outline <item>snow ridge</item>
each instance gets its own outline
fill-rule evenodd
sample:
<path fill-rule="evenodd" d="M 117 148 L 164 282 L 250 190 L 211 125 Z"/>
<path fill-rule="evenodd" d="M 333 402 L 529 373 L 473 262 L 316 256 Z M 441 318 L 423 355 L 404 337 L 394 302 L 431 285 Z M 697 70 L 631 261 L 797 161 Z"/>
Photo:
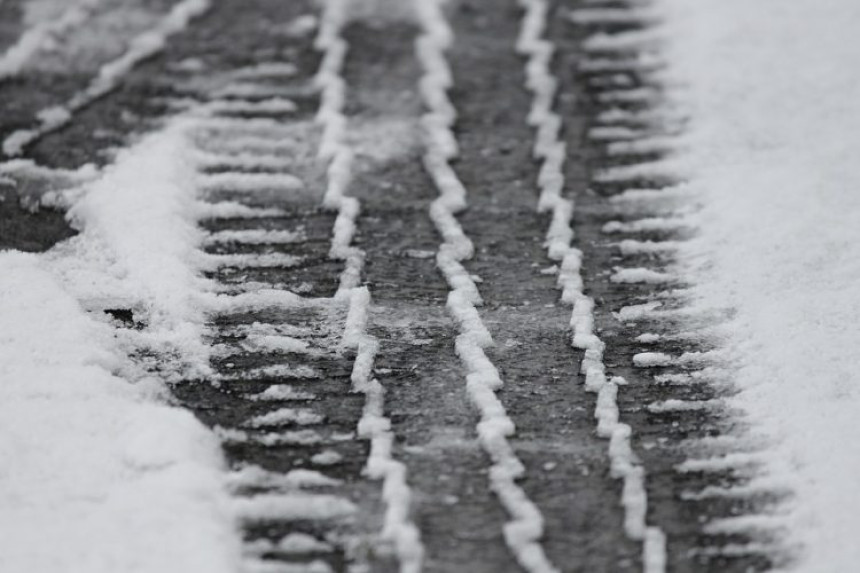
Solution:
<path fill-rule="evenodd" d="M 198 17 L 207 11 L 211 5 L 211 0 L 183 0 L 172 8 L 170 12 L 162 18 L 155 27 L 139 35 L 132 40 L 126 52 L 119 57 L 103 65 L 98 74 L 83 91 L 76 94 L 65 104 L 44 109 L 37 114 L 39 125 L 35 128 L 15 131 L 4 139 L 2 149 L 5 154 L 11 156 L 21 155 L 25 147 L 47 134 L 55 131 L 68 124 L 75 113 L 116 88 L 122 80 L 137 64 L 162 50 L 168 37 L 185 29 L 193 18 Z"/>
<path fill-rule="evenodd" d="M 334 300 L 347 301 L 349 308 L 342 341 L 342 349 L 356 352 L 351 379 L 353 391 L 364 394 L 365 402 L 358 428 L 358 435 L 371 441 L 370 453 L 365 470 L 370 478 L 383 480 L 383 499 L 387 505 L 381 538 L 394 544 L 402 573 L 418 573 L 422 567 L 424 550 L 419 531 L 409 518 L 411 491 L 407 483 L 407 471 L 404 464 L 392 458 L 393 435 L 390 420 L 384 416 L 384 387 L 372 375 L 374 361 L 378 350 L 378 340 L 366 331 L 367 317 L 372 297 L 367 287 L 359 286 L 365 257 L 364 251 L 351 245 L 356 229 L 355 221 L 360 209 L 359 199 L 344 195 L 351 178 L 352 150 L 344 142 L 347 120 L 343 113 L 346 86 L 341 73 L 348 45 L 340 35 L 346 20 L 347 0 L 326 0 L 315 47 L 324 53 L 315 81 L 321 92 L 321 101 L 316 120 L 324 126 L 319 151 L 320 158 L 329 162 L 327 173 L 328 181 L 323 201 L 324 207 L 338 210 L 329 257 L 346 262 Z"/>
<path fill-rule="evenodd" d="M 456 339 L 456 351 L 467 370 L 467 387 L 470 398 L 480 411 L 481 419 L 477 426 L 479 440 L 493 462 L 490 471 L 491 486 L 512 519 L 504 525 L 505 541 L 522 567 L 531 573 L 552 573 L 558 570 L 548 559 L 539 541 L 543 534 L 543 518 L 538 508 L 515 482 L 524 475 L 524 468 L 507 439 L 515 432 L 515 427 L 495 393 L 503 384 L 498 371 L 483 351 L 494 342 L 475 307 L 483 303 L 474 280 L 461 263 L 473 256 L 473 246 L 454 215 L 467 207 L 466 190 L 448 162 L 458 155 L 457 141 L 451 129 L 457 114 L 446 93 L 453 84 L 453 78 L 444 53 L 454 38 L 442 9 L 442 0 L 418 0 L 415 6 L 423 32 L 416 42 L 416 54 L 425 72 L 420 81 L 419 89 L 428 111 L 422 118 L 426 139 L 425 168 L 441 194 L 430 206 L 430 216 L 443 239 L 435 260 L 451 288 L 446 306 L 459 324 L 460 332 Z"/>
<path fill-rule="evenodd" d="M 587 390 L 598 393 L 595 415 L 598 422 L 598 435 L 610 439 L 609 450 L 612 477 L 623 480 L 622 504 L 625 511 L 625 533 L 629 538 L 643 543 L 643 565 L 646 572 L 665 572 L 666 562 L 665 535 L 661 529 L 646 523 L 647 501 L 644 470 L 637 462 L 630 446 L 631 426 L 620 422 L 617 400 L 618 387 L 626 382 L 618 377 L 607 380 L 603 360 L 604 343 L 593 332 L 593 318 L 594 301 L 583 292 L 584 285 L 580 273 L 582 253 L 571 245 L 574 234 L 571 224 L 574 202 L 561 196 L 564 183 L 563 167 L 566 153 L 565 143 L 558 136 L 563 121 L 552 109 L 558 82 L 549 68 L 555 46 L 542 38 L 550 6 L 546 0 L 520 0 L 520 5 L 525 11 L 516 48 L 519 53 L 528 56 L 526 64 L 526 86 L 534 95 L 532 107 L 526 121 L 537 130 L 534 156 L 543 162 L 537 179 L 540 192 L 538 212 L 552 212 L 552 218 L 545 244 L 550 258 L 561 263 L 558 281 L 562 302 L 574 306 L 570 325 L 574 328 L 573 346 L 586 352 L 581 367 Z"/>

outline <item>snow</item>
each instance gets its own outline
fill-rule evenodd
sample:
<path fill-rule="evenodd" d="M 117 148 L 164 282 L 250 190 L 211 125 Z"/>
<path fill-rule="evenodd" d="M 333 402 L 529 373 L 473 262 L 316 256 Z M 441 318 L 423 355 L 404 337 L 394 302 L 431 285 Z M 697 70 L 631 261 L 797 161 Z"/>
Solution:
<path fill-rule="evenodd" d="M 324 437 L 314 430 L 295 430 L 279 432 L 273 432 L 261 434 L 252 434 L 242 430 L 226 429 L 215 427 L 215 433 L 226 443 L 253 443 L 267 446 L 290 445 L 301 445 L 305 446 L 318 444 L 324 442 Z"/>
<path fill-rule="evenodd" d="M 241 380 L 243 381 L 261 379 L 292 378 L 317 379 L 322 378 L 322 374 L 319 370 L 307 365 L 302 364 L 295 366 L 286 363 L 282 363 L 250 369 L 228 374 L 224 374 L 219 377 L 223 380 Z"/>
<path fill-rule="evenodd" d="M 665 366 L 671 364 L 673 361 L 671 356 L 665 353 L 659 352 L 641 352 L 634 355 L 633 360 L 634 365 L 638 367 L 656 367 Z"/>
<path fill-rule="evenodd" d="M 734 308 L 733 335 L 728 342 L 738 368 L 734 377 L 741 392 L 728 403 L 745 411 L 758 429 L 778 443 L 768 464 L 771 473 L 790 482 L 796 495 L 774 523 L 788 529 L 789 541 L 802 549 L 794 569 L 827 573 L 856 569 L 860 554 L 855 532 L 860 528 L 860 495 L 856 494 L 860 460 L 857 420 L 860 413 L 860 389 L 857 360 L 860 343 L 860 298 L 857 287 L 860 276 L 860 166 L 855 157 L 860 140 L 860 77 L 857 32 L 860 27 L 860 4 L 851 0 L 700 0 L 660 0 L 656 6 L 662 15 L 670 82 L 681 87 L 670 92 L 670 99 L 689 113 L 690 123 L 679 155 L 692 186 L 701 193 L 703 208 L 697 217 L 699 237 L 681 251 L 691 276 L 697 279 L 696 293 L 699 309 Z"/>
<path fill-rule="evenodd" d="M 219 100 L 211 102 L 205 106 L 206 109 L 214 112 L 244 114 L 282 114 L 294 112 L 298 109 L 297 104 L 291 100 L 280 97 L 273 97 L 261 100 Z"/>
<path fill-rule="evenodd" d="M 324 418 L 320 415 L 310 410 L 285 407 L 255 417 L 243 424 L 245 427 L 254 428 L 276 427 L 286 425 L 313 425 L 321 423 Z"/>
<path fill-rule="evenodd" d="M 264 392 L 252 396 L 254 400 L 263 401 L 308 401 L 313 400 L 317 397 L 311 393 L 298 390 L 289 385 L 281 384 L 270 385 Z"/>
<path fill-rule="evenodd" d="M 342 461 L 343 457 L 338 453 L 333 450 L 325 450 L 325 451 L 315 454 L 310 458 L 311 463 L 318 465 L 334 465 Z"/>
<path fill-rule="evenodd" d="M 277 208 L 268 208 L 250 207 L 234 201 L 221 201 L 212 203 L 199 203 L 195 206 L 196 216 L 201 219 L 261 218 L 282 216 L 286 213 L 281 209 Z"/>
<path fill-rule="evenodd" d="M 675 241 L 640 241 L 630 239 L 619 242 L 619 249 L 622 255 L 626 256 L 644 254 L 649 254 L 656 255 L 668 252 L 674 252 L 679 246 L 681 242 Z"/>
<path fill-rule="evenodd" d="M 86 194 L 71 207 L 69 217 L 82 232 L 48 254 L 68 291 L 94 309 L 132 308 L 136 319 L 149 327 L 139 334 L 126 333 L 141 345 L 150 346 L 175 359 L 165 365 L 167 377 L 209 374 L 209 350 L 202 340 L 210 283 L 198 275 L 204 260 L 197 248 L 203 234 L 196 226 L 197 208 L 194 165 L 189 156 L 185 122 L 177 121 L 162 131 L 151 135 L 119 154 L 115 163 L 107 168 L 101 176 L 86 188 Z"/>
<path fill-rule="evenodd" d="M 290 470 L 286 474 L 266 470 L 258 466 L 246 465 L 230 473 L 228 481 L 234 488 L 239 489 L 243 487 L 260 488 L 285 489 L 294 490 L 304 488 L 320 488 L 340 485 L 341 481 L 327 476 L 315 470 L 299 469 Z"/>
<path fill-rule="evenodd" d="M 250 552 L 259 554 L 272 553 L 277 553 L 291 555 L 299 555 L 311 553 L 328 553 L 333 551 L 333 547 L 329 543 L 323 542 L 310 535 L 302 533 L 290 533 L 276 543 L 265 539 L 261 539 L 248 543 L 245 548 L 246 552 Z"/>
<path fill-rule="evenodd" d="M 602 231 L 609 234 L 616 233 L 637 233 L 661 231 L 676 231 L 688 228 L 693 224 L 689 218 L 679 217 L 655 217 L 626 222 L 622 221 L 612 221 L 608 222 L 602 227 Z"/>
<path fill-rule="evenodd" d="M 674 275 L 640 267 L 638 268 L 617 268 L 610 277 L 610 281 L 616 283 L 635 284 L 639 283 L 656 284 L 661 284 L 678 280 Z"/>
<path fill-rule="evenodd" d="M 285 563 L 280 561 L 261 559 L 251 559 L 243 563 L 241 573 L 333 573 L 333 569 L 324 561 L 316 560 L 304 563 Z"/>
<path fill-rule="evenodd" d="M 5 252 L 0 255 L 0 454 L 6 462 L 0 473 L 0 571 L 71 571 L 83 573 L 208 571 L 229 573 L 237 569 L 240 547 L 222 477 L 222 462 L 218 440 L 186 411 L 164 405 L 164 390 L 159 381 L 146 377 L 133 384 L 116 374 L 129 369 L 111 326 L 84 311 L 57 278 L 50 261 L 41 256 Z"/>
<path fill-rule="evenodd" d="M 310 494 L 306 492 L 284 493 L 259 494 L 252 497 L 237 497 L 232 500 L 233 509 L 239 518 L 249 522 L 300 520 L 334 520 L 338 521 L 353 516 L 357 511 L 357 506 L 349 500 L 338 496 L 327 494 Z"/>
<path fill-rule="evenodd" d="M 223 172 L 198 175 L 201 184 L 206 191 L 222 191 L 255 193 L 267 189 L 275 190 L 281 192 L 287 192 L 299 190 L 304 187 L 303 181 L 295 175 L 284 173 L 257 173 L 235 172 Z"/>
<path fill-rule="evenodd" d="M 212 244 L 236 243 L 246 245 L 259 245 L 286 244 L 302 242 L 307 237 L 302 229 L 296 231 L 278 230 L 279 231 L 251 229 L 252 230 L 223 230 L 212 233 L 206 236 L 205 243 Z"/>

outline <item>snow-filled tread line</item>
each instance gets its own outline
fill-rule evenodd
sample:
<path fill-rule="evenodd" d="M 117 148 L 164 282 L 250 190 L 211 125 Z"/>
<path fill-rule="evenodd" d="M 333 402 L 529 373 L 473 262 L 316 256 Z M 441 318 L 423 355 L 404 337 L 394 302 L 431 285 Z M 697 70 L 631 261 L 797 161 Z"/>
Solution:
<path fill-rule="evenodd" d="M 454 38 L 439 1 L 415 4 L 423 34 L 416 40 L 416 53 L 425 73 L 421 79 L 419 89 L 428 111 L 422 119 L 426 150 L 423 160 L 425 168 L 441 195 L 430 205 L 430 216 L 443 240 L 436 256 L 437 265 L 449 284 L 447 307 L 460 327 L 455 346 L 457 353 L 467 371 L 467 389 L 471 400 L 480 412 L 481 418 L 477 428 L 479 440 L 493 462 L 489 472 L 490 484 L 511 518 L 504 526 L 505 541 L 519 563 L 526 571 L 558 571 L 548 559 L 540 543 L 543 532 L 543 519 L 539 510 L 515 482 L 524 475 L 524 467 L 507 440 L 516 430 L 495 392 L 503 383 L 497 370 L 483 351 L 494 343 L 476 308 L 483 303 L 474 280 L 461 263 L 473 255 L 473 246 L 454 215 L 467 206 L 466 190 L 449 163 L 458 154 L 457 143 L 452 129 L 457 113 L 446 93 L 453 85 L 453 78 L 445 54 Z"/>
<path fill-rule="evenodd" d="M 359 286 L 365 254 L 360 248 L 351 246 L 360 205 L 358 199 L 343 194 L 349 182 L 353 152 L 342 140 L 347 121 L 342 112 L 344 100 L 345 82 L 341 74 L 348 46 L 341 34 L 345 15 L 345 0 L 327 0 L 316 47 L 325 53 L 316 81 L 322 90 L 320 109 L 316 118 L 323 124 L 324 131 L 320 145 L 320 157 L 329 160 L 327 188 L 323 199 L 325 206 L 337 209 L 338 215 L 335 223 L 330 256 L 346 262 L 335 298 L 349 298 L 349 308 L 342 341 L 343 347 L 356 352 L 351 378 L 354 391 L 365 395 L 364 411 L 358 426 L 358 436 L 371 440 L 366 472 L 369 477 L 383 480 L 383 497 L 387 505 L 381 538 L 394 544 L 402 573 L 416 573 L 421 570 L 424 551 L 419 532 L 409 518 L 411 492 L 406 480 L 407 472 L 404 464 L 392 458 L 393 435 L 390 420 L 384 416 L 384 389 L 372 373 L 380 342 L 367 331 L 368 310 L 371 303 L 369 288 Z"/>
<path fill-rule="evenodd" d="M 538 180 L 540 194 L 538 210 L 550 212 L 552 217 L 545 243 L 550 258 L 560 263 L 558 282 L 562 302 L 572 306 L 573 346 L 586 352 L 581 367 L 587 389 L 598 394 L 595 416 L 598 422 L 598 435 L 610 440 L 611 476 L 623 480 L 622 504 L 625 511 L 625 532 L 631 539 L 643 541 L 643 570 L 655 573 L 665 571 L 665 535 L 659 528 L 646 524 L 647 500 L 643 467 L 636 461 L 630 445 L 631 426 L 620 422 L 616 397 L 623 380 L 615 378 L 607 379 L 603 359 L 604 343 L 594 334 L 593 299 L 583 293 L 584 286 L 580 273 L 582 252 L 570 245 L 574 234 L 571 224 L 574 208 L 573 202 L 563 197 L 566 145 L 559 135 L 563 119 L 552 110 L 558 83 L 549 68 L 555 45 L 543 39 L 549 5 L 545 0 L 519 0 L 524 13 L 516 49 L 526 56 L 526 84 L 535 96 L 527 121 L 537 132 L 533 155 L 542 162 Z"/>

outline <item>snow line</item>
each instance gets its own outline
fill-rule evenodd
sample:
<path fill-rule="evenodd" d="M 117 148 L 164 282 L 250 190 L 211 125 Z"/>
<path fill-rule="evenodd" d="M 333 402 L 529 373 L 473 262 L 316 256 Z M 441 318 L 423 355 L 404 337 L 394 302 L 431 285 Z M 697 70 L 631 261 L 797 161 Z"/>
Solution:
<path fill-rule="evenodd" d="M 484 349 L 494 344 L 475 307 L 483 302 L 474 281 L 460 262 L 472 258 L 474 247 L 454 215 L 466 207 L 466 190 L 449 164 L 458 153 L 456 138 L 451 129 L 456 117 L 456 112 L 446 93 L 453 84 L 452 74 L 444 53 L 454 38 L 441 6 L 443 0 L 419 0 L 415 5 L 423 32 L 416 42 L 416 53 L 424 71 L 418 87 L 428 111 L 421 119 L 427 141 L 423 165 L 441 194 L 430 206 L 430 216 L 443 239 L 435 258 L 450 287 L 447 303 L 448 309 L 460 326 L 455 345 L 456 351 L 467 370 L 467 388 L 470 398 L 482 415 L 477 430 L 480 442 L 492 461 L 489 483 L 512 519 L 504 525 L 505 542 L 523 568 L 532 573 L 550 573 L 558 571 L 548 559 L 539 541 L 543 535 L 543 518 L 538 508 L 515 482 L 524 475 L 525 468 L 514 452 L 507 438 L 515 433 L 515 427 L 495 393 L 503 384 L 496 368 L 485 354 Z"/>
<path fill-rule="evenodd" d="M 3 152 L 10 156 L 20 155 L 25 147 L 44 136 L 65 126 L 71 121 L 75 113 L 115 89 L 125 75 L 131 71 L 137 64 L 161 51 L 165 45 L 168 37 L 186 28 L 191 19 L 200 16 L 210 8 L 211 0 L 184 0 L 174 6 L 168 14 L 163 17 L 155 27 L 140 34 L 132 40 L 127 51 L 119 57 L 103 65 L 96 76 L 84 90 L 76 94 L 64 104 L 43 109 L 37 115 L 39 125 L 35 128 L 15 131 L 4 139 L 2 146 Z"/>
<path fill-rule="evenodd" d="M 370 451 L 365 470 L 370 479 L 383 479 L 382 493 L 386 508 L 381 538 L 394 544 L 402 573 L 418 573 L 422 569 L 424 550 L 419 530 L 409 519 L 411 491 L 407 483 L 406 465 L 392 458 L 393 435 L 390 420 L 384 416 L 384 387 L 371 375 L 379 344 L 376 338 L 366 332 L 367 316 L 371 302 L 370 290 L 359 285 L 365 258 L 365 251 L 351 245 L 355 232 L 360 205 L 358 199 L 344 195 L 351 179 L 352 149 L 343 141 L 348 121 L 343 113 L 346 86 L 342 74 L 343 63 L 349 46 L 341 35 L 346 19 L 347 0 L 326 0 L 315 45 L 324 54 L 315 81 L 321 92 L 321 101 L 316 120 L 324 127 L 319 149 L 319 158 L 328 161 L 327 186 L 323 200 L 324 207 L 338 210 L 338 214 L 334 225 L 330 258 L 345 261 L 335 299 L 348 301 L 349 308 L 342 343 L 342 349 L 356 351 L 351 378 L 353 391 L 365 394 L 363 413 L 358 425 L 358 436 L 370 440 Z"/>
<path fill-rule="evenodd" d="M 61 35 L 73 27 L 80 24 L 89 18 L 104 0 L 80 0 L 79 2 L 67 7 L 56 19 L 43 21 L 33 26 L 24 32 L 15 44 L 9 47 L 0 57 L 0 81 L 15 76 L 20 73 L 32 56 L 42 48 L 49 39 Z"/>
<path fill-rule="evenodd" d="M 580 271 L 582 252 L 571 246 L 574 234 L 571 224 L 574 202 L 561 196 L 564 183 L 563 167 L 567 148 L 558 135 L 563 121 L 552 109 L 558 82 L 549 68 L 555 46 L 549 41 L 542 39 L 547 22 L 547 13 L 550 7 L 546 0 L 520 0 L 519 4 L 525 10 L 516 49 L 528 58 L 526 62 L 526 86 L 534 95 L 527 121 L 537 132 L 533 154 L 542 163 L 538 178 L 539 193 L 538 212 L 551 212 L 552 216 L 545 243 L 550 258 L 561 263 L 557 286 L 562 292 L 561 301 L 573 307 L 571 325 L 574 329 L 573 346 L 586 352 L 581 367 L 587 391 L 598 393 L 595 413 L 598 423 L 598 435 L 609 440 L 609 453 L 612 477 L 623 480 L 622 504 L 625 514 L 624 531 L 629 538 L 643 543 L 643 569 L 649 573 L 662 573 L 666 566 L 665 535 L 659 527 L 646 525 L 647 501 L 644 470 L 637 462 L 630 445 L 631 426 L 620 422 L 617 399 L 618 387 L 626 382 L 618 376 L 607 381 L 603 359 L 604 344 L 593 331 L 595 302 L 583 292 L 584 286 Z"/>

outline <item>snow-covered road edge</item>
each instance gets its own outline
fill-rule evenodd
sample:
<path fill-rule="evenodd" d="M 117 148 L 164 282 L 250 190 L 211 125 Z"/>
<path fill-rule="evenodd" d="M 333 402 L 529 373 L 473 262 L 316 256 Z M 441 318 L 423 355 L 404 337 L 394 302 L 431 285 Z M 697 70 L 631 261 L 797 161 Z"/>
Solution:
<path fill-rule="evenodd" d="M 0 253 L 0 456 L 5 461 L 0 472 L 0 571 L 157 572 L 235 572 L 239 553 L 238 539 L 222 478 L 222 459 L 218 440 L 188 412 L 165 404 L 163 385 L 152 378 L 132 383 L 112 373 L 124 369 L 124 353 L 118 346 L 111 326 L 91 318 L 64 289 L 39 255 Z"/>
<path fill-rule="evenodd" d="M 860 23 L 860 5 L 849 0 L 799 0 L 787 3 L 776 0 L 660 0 L 654 5 L 661 18 L 667 61 L 672 104 L 690 114 L 689 130 L 678 142 L 677 160 L 703 205 L 696 217 L 699 237 L 681 247 L 680 257 L 694 283 L 695 307 L 701 310 L 733 309 L 728 346 L 738 369 L 734 377 L 740 393 L 727 402 L 747 413 L 755 431 L 771 441 L 763 480 L 793 490 L 795 496 L 768 520 L 741 518 L 729 528 L 777 528 L 800 553 L 791 567 L 802 571 L 829 572 L 855 570 L 860 559 L 855 533 L 860 525 L 860 496 L 857 492 L 860 458 L 857 420 L 860 409 L 857 351 L 860 346 L 860 298 L 856 284 L 860 278 L 860 169 L 854 156 L 860 140 L 860 78 L 856 32 Z"/>
<path fill-rule="evenodd" d="M 239 568 L 240 540 L 227 489 L 219 440 L 187 411 L 168 405 L 169 395 L 163 381 L 203 375 L 208 371 L 208 346 L 203 342 L 205 313 L 214 296 L 200 273 L 207 261 L 197 247 L 203 238 L 196 226 L 198 211 L 196 173 L 187 142 L 187 125 L 181 119 L 127 149 L 92 182 L 68 195 L 71 217 L 82 233 L 42 255 L 0 252 L 0 456 L 9 462 L 0 471 L 0 571 L 160 572 L 231 572 Z M 111 322 L 108 310 L 133 313 L 127 323 Z M 146 373 L 158 369 L 159 379 Z"/>

